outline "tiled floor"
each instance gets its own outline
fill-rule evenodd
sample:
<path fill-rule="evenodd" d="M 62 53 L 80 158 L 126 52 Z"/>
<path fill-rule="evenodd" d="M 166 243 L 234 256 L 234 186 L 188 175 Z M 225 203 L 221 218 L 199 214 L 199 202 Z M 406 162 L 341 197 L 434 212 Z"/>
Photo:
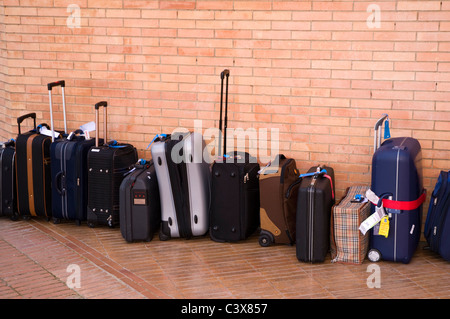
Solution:
<path fill-rule="evenodd" d="M 83 224 L 79 226 L 67 222 L 55 225 L 42 219 L 12 221 L 7 218 L 0 218 L 0 299 L 20 298 L 33 299 L 39 298 L 142 299 L 148 298 L 171 299 L 226 299 L 239 298 L 262 299 L 292 299 L 323 298 L 329 299 L 352 298 L 405 298 L 450 299 L 450 264 L 432 252 L 423 249 L 423 242 L 408 265 L 382 261 L 378 262 L 381 288 L 368 288 L 368 277 L 374 274 L 368 270 L 368 265 L 374 265 L 367 260 L 361 265 L 331 264 L 329 257 L 325 262 L 318 264 L 301 263 L 296 259 L 295 247 L 282 245 L 267 247 L 259 247 L 256 234 L 247 240 L 239 243 L 216 243 L 207 236 L 188 240 L 182 239 L 173 239 L 161 242 L 156 234 L 151 242 L 128 243 L 122 238 L 119 228 L 112 229 L 105 227 L 90 228 Z M 77 272 L 68 271 L 68 265 L 79 265 L 79 288 L 70 289 L 67 285 L 67 280 L 73 277 Z"/>

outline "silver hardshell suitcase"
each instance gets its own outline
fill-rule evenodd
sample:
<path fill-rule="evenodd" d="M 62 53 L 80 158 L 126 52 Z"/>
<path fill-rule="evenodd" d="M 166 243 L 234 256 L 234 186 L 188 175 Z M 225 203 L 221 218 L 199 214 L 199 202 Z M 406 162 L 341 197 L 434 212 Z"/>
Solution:
<path fill-rule="evenodd" d="M 165 240 L 176 237 L 188 238 L 205 235 L 209 228 L 210 189 L 211 179 L 211 174 L 209 161 L 203 155 L 205 143 L 201 134 L 196 132 L 188 133 L 158 136 L 151 148 L 152 158 L 154 162 L 158 181 L 161 205 L 161 223 L 160 240 Z"/>

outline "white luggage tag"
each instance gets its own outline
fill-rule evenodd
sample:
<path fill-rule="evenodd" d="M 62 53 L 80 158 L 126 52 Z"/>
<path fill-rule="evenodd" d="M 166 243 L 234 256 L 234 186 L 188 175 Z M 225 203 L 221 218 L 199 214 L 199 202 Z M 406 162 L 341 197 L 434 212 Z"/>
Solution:
<path fill-rule="evenodd" d="M 367 231 L 379 223 L 386 214 L 385 210 L 383 206 L 379 207 L 375 206 L 375 212 L 365 220 L 360 225 L 359 229 L 363 235 L 365 235 Z"/>
<path fill-rule="evenodd" d="M 48 127 L 43 126 L 39 128 L 39 133 L 43 135 L 50 136 L 51 138 L 52 134 L 52 131 L 47 128 Z M 55 139 L 59 137 L 60 133 L 56 132 L 54 132 L 54 135 Z"/>

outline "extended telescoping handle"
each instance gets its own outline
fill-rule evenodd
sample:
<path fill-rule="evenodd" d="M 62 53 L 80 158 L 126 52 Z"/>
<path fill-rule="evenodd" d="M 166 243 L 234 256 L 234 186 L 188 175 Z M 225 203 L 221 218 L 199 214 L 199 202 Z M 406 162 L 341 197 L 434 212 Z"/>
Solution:
<path fill-rule="evenodd" d="M 95 104 L 95 110 L 96 118 L 95 116 L 96 131 L 95 144 L 97 148 L 99 145 L 99 108 L 103 106 L 103 126 L 104 134 L 103 138 L 105 143 L 107 142 L 107 102 L 105 101 L 101 101 Z"/>
<path fill-rule="evenodd" d="M 219 152 L 219 156 L 222 154 L 220 154 L 222 147 L 221 149 L 222 133 L 222 120 L 223 98 L 223 93 L 224 79 L 226 76 L 226 85 L 225 83 L 226 88 L 225 95 L 225 106 L 224 131 L 224 138 L 223 155 L 227 154 L 226 153 L 226 149 L 227 129 L 227 125 L 228 117 L 227 119 L 228 101 L 228 81 L 230 73 L 229 69 L 225 69 L 225 70 L 221 72 L 221 86 L 220 107 L 219 132 L 219 147 L 218 145 Z"/>
<path fill-rule="evenodd" d="M 22 116 L 18 118 L 17 117 L 18 130 L 19 136 L 21 133 L 21 128 L 20 126 L 23 121 L 28 118 L 33 118 L 34 122 L 34 129 L 36 129 L 36 113 L 29 113 L 27 114 Z"/>
<path fill-rule="evenodd" d="M 61 86 L 62 99 L 63 107 L 64 128 L 65 135 L 66 133 L 67 135 L 67 126 L 66 115 L 65 94 L 64 90 L 65 88 L 65 83 L 64 79 L 59 81 L 53 82 L 47 84 L 48 89 L 49 93 L 50 114 L 51 120 L 52 141 L 54 141 L 54 126 L 53 117 L 52 96 L 52 88 L 57 86 Z"/>
<path fill-rule="evenodd" d="M 374 152 L 380 147 L 381 143 L 381 131 L 380 127 L 383 123 L 388 117 L 388 114 L 383 114 L 383 115 L 376 123 L 374 127 Z"/>

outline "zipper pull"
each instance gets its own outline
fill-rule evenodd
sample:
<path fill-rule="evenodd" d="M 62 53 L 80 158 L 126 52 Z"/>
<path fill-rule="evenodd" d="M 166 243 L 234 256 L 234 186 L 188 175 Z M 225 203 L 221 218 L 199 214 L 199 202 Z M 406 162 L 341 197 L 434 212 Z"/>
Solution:
<path fill-rule="evenodd" d="M 77 178 L 77 186 L 80 186 L 80 178 Z"/>
<path fill-rule="evenodd" d="M 433 203 L 434 206 L 438 205 L 437 204 L 438 199 L 436 196 Z"/>
<path fill-rule="evenodd" d="M 437 226 L 434 226 L 433 233 L 433 235 L 436 235 L 437 231 Z"/>
<path fill-rule="evenodd" d="M 245 183 L 249 180 L 249 176 L 247 172 L 246 175 L 244 177 L 244 183 Z"/>

